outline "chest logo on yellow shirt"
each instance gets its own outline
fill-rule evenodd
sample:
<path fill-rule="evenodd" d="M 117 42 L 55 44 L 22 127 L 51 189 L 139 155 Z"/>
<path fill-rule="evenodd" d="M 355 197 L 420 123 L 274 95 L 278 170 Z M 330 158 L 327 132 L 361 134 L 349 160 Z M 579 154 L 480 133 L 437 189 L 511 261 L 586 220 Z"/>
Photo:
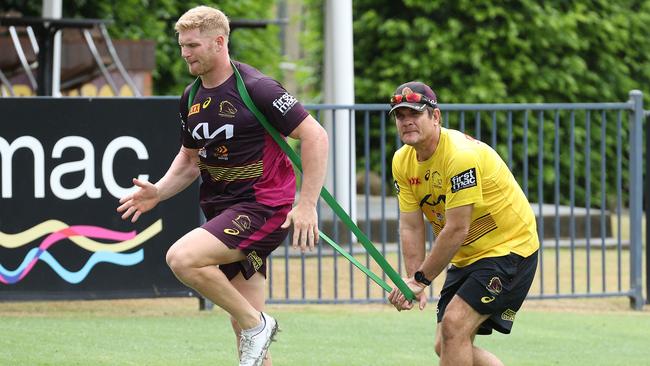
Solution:
<path fill-rule="evenodd" d="M 222 101 L 219 105 L 219 116 L 225 117 L 228 118 L 233 118 L 237 112 L 237 110 L 231 102 L 227 101 Z"/>
<path fill-rule="evenodd" d="M 452 193 L 456 193 L 460 190 L 472 187 L 477 186 L 476 172 L 475 168 L 471 168 L 456 175 L 451 178 L 451 189 Z"/>
<path fill-rule="evenodd" d="M 437 171 L 435 171 L 432 175 L 432 183 L 434 188 L 442 189 L 442 178 L 439 172 Z"/>

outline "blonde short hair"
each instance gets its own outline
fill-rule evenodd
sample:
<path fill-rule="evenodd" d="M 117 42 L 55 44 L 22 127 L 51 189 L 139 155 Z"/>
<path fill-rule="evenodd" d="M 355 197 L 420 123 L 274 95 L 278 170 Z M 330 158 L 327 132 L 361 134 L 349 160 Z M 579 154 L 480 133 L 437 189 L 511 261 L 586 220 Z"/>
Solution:
<path fill-rule="evenodd" d="M 229 21 L 228 17 L 221 10 L 206 6 L 198 6 L 189 10 L 179 18 L 175 25 L 175 29 L 177 32 L 195 29 L 199 29 L 201 33 L 214 33 L 228 37 L 230 32 Z"/>

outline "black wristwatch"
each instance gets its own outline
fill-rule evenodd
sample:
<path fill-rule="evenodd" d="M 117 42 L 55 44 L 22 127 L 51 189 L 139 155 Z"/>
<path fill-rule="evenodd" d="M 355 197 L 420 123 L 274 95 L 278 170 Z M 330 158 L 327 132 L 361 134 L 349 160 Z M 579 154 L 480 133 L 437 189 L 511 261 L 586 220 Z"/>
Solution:
<path fill-rule="evenodd" d="M 416 271 L 414 275 L 414 279 L 418 282 L 427 286 L 431 285 L 431 281 L 427 279 L 422 271 Z"/>

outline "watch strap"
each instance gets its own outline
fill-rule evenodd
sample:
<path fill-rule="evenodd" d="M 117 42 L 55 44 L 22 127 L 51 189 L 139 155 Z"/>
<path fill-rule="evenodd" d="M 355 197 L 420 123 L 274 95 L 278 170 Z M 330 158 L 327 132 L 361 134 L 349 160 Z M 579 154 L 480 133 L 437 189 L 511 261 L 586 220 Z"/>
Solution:
<path fill-rule="evenodd" d="M 423 284 L 427 286 L 431 285 L 432 280 L 427 279 L 422 271 L 416 271 L 414 275 L 414 279 L 418 282 Z"/>

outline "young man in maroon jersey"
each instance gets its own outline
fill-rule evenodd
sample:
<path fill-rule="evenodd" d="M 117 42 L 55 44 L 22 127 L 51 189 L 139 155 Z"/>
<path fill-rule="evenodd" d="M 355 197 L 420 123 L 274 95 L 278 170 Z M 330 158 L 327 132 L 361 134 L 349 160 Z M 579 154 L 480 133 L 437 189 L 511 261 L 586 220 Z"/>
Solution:
<path fill-rule="evenodd" d="M 228 50 L 229 20 L 220 10 L 200 5 L 180 17 L 175 26 L 182 55 L 192 75 L 200 77 L 201 84 L 188 109 L 189 85 L 180 101 L 182 146 L 166 174 L 155 184 L 134 179 L 134 184 L 140 188 L 137 192 L 121 199 L 118 209 L 124 220 L 130 217 L 133 222 L 160 202 L 180 192 L 201 176 L 200 204 L 207 220 L 205 224 L 189 232 L 172 245 L 167 254 L 167 263 L 179 279 L 230 314 L 234 331 L 239 338 L 240 365 L 272 365 L 267 350 L 277 328 L 277 321 L 263 311 L 265 300 L 266 257 L 288 236 L 289 226 L 293 224 L 293 246 L 311 250 L 317 242 L 318 234 L 316 204 L 325 178 L 328 152 L 328 137 L 321 125 L 276 81 L 244 63 L 234 62 L 254 103 L 281 134 L 300 140 L 304 174 L 302 181 L 300 198 L 293 208 L 296 182 L 293 169 L 288 158 L 244 103 L 236 87 L 236 80 Z"/>

